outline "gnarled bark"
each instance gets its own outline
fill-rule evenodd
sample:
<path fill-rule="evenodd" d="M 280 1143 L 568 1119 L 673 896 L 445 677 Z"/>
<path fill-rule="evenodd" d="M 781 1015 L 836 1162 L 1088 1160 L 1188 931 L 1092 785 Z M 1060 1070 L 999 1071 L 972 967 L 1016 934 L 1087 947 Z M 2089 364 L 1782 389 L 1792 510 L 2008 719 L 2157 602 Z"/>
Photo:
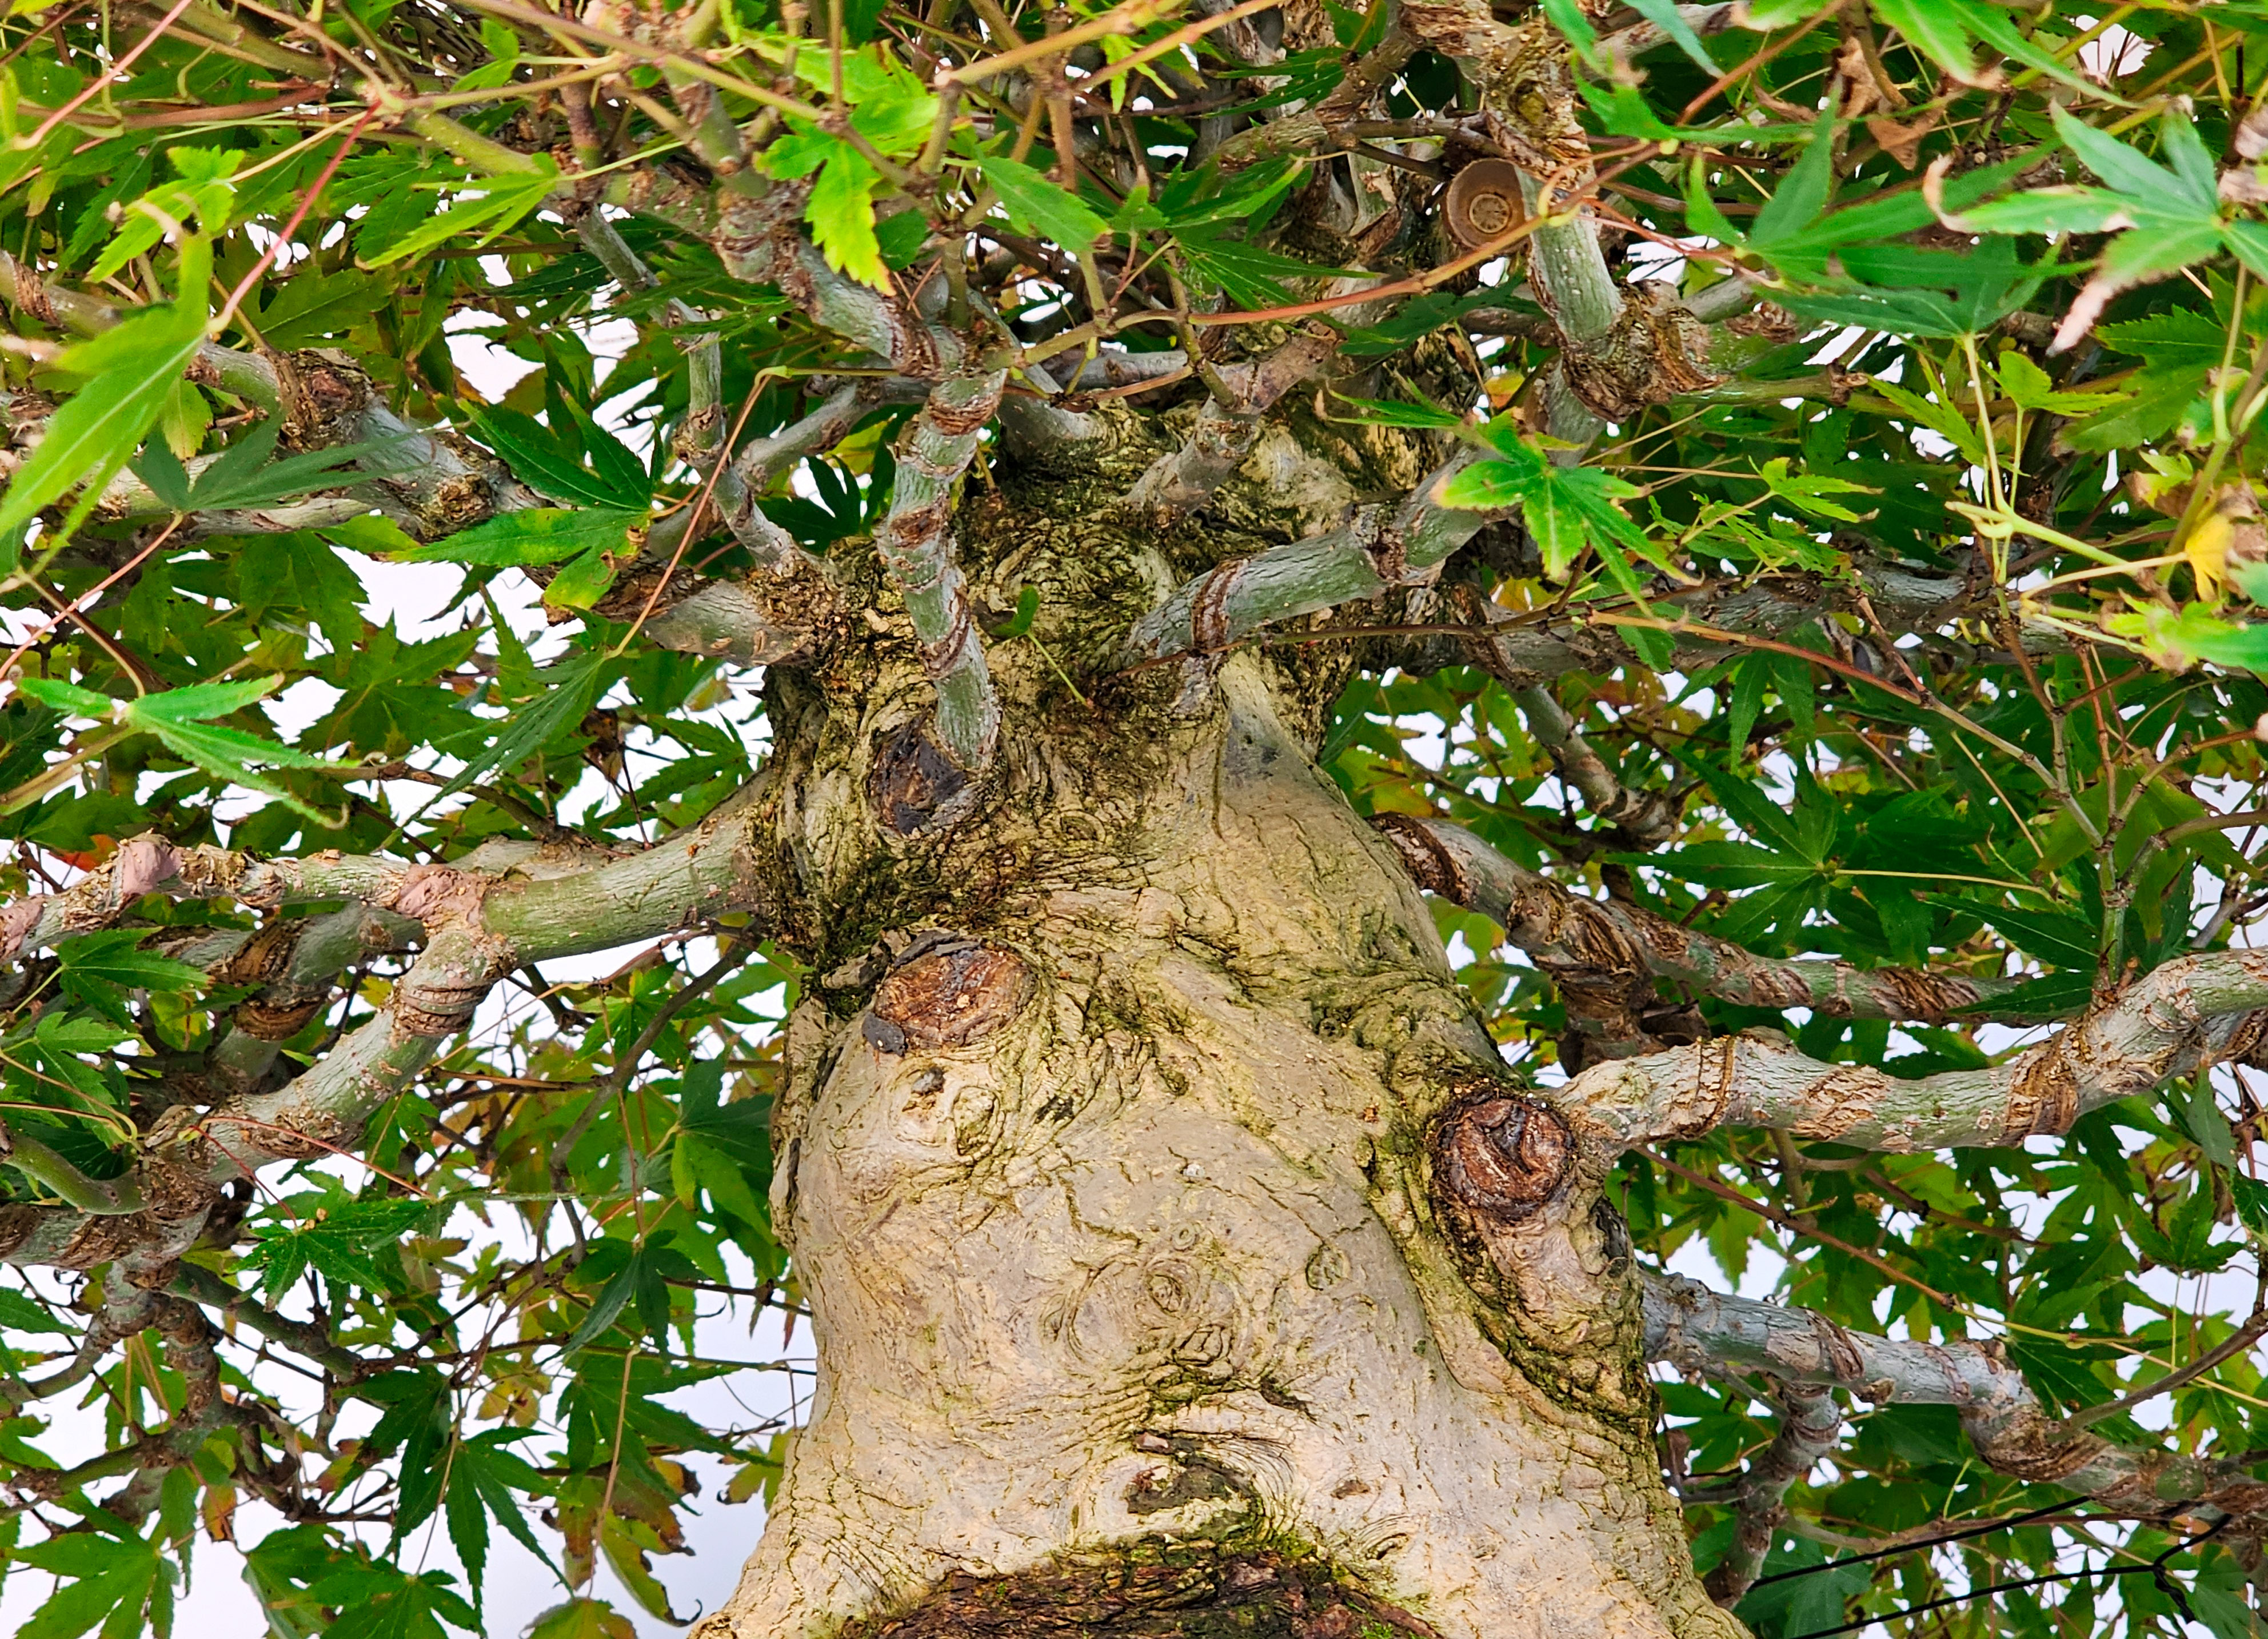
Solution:
<path fill-rule="evenodd" d="M 1453 974 L 1403 863 L 1308 761 L 1329 679 L 1234 652 L 1193 703 L 1165 667 L 1123 676 L 1108 719 L 1077 710 L 1042 651 L 1094 647 L 1098 609 L 1134 618 L 1186 577 L 1190 548 L 1132 511 L 1082 509 L 1081 492 L 1127 482 L 1155 457 L 1104 442 L 1055 472 L 1007 469 L 963 500 L 954 530 L 972 599 L 1009 606 L 1015 581 L 1042 592 L 1032 642 L 991 649 L 1003 729 L 993 773 L 973 783 L 920 753 L 932 702 L 918 621 L 897 620 L 814 680 L 776 673 L 773 720 L 786 725 L 756 822 L 778 936 L 822 975 L 790 1022 L 773 1209 L 813 1306 L 821 1382 L 755 1559 L 702 1639 L 1041 1633 L 1387 1632 L 1471 1639 L 1557 1627 L 1599 1635 L 1730 1639 L 1740 1631 L 1699 1584 L 1655 1456 L 1633 1270 L 1595 1188 L 1610 1158 L 1514 1085 Z M 943 821 L 905 819 L 949 790 Z"/>

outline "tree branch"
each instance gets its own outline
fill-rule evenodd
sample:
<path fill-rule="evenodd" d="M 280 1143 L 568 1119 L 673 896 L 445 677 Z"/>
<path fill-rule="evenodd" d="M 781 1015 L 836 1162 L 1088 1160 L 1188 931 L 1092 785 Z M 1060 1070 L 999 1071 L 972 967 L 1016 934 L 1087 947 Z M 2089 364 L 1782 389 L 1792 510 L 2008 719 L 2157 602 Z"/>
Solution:
<path fill-rule="evenodd" d="M 1814 1312 L 1720 1294 L 1682 1276 L 1641 1275 L 1646 1355 L 1690 1373 L 1735 1379 L 1756 1372 L 1793 1386 L 1845 1390 L 1879 1406 L 1896 1402 L 1953 1405 L 1980 1460 L 1996 1471 L 2025 1483 L 2054 1485 L 2127 1517 L 2162 1521 L 2186 1515 L 2254 1525 L 2268 1518 L 2268 1484 L 2234 1462 L 2120 1446 L 2048 1416 L 1997 1342 L 1905 1342 L 1850 1331 Z"/>
<path fill-rule="evenodd" d="M 1673 666 L 1690 671 L 1753 649 L 1742 640 L 1780 642 L 1827 614 L 1856 608 L 1862 597 L 1891 631 L 1935 636 L 1970 609 L 1970 590 L 1962 581 L 1926 576 L 1896 566 L 1859 560 L 1849 586 L 1822 585 L 1815 577 L 1795 575 L 1757 576 L 1737 584 L 1711 583 L 1697 586 L 1658 585 L 1648 592 L 1655 614 L 1701 628 L 1672 629 Z M 1515 691 L 1550 682 L 1571 671 L 1608 673 L 1620 666 L 1645 664 L 1611 622 L 1587 620 L 1580 611 L 1554 609 L 1523 617 L 1484 598 L 1460 599 L 1472 621 L 1467 644 L 1471 662 Z"/>
<path fill-rule="evenodd" d="M 951 531 L 953 490 L 977 449 L 981 431 L 999 404 L 1006 376 L 998 371 L 952 377 L 939 384 L 899 440 L 897 478 L 888 513 L 874 537 L 885 572 L 905 602 L 925 671 L 936 692 L 938 739 L 963 770 L 976 771 L 989 765 L 998 739 L 999 709 L 954 552 Z"/>
<path fill-rule="evenodd" d="M 90 1213 L 32 1206 L 0 1207 L 0 1261 L 85 1268 L 130 1253 L 158 1265 L 176 1257 L 198 1238 L 223 1185 L 276 1161 L 305 1159 L 355 1147 L 371 1115 L 411 1084 L 446 1038 L 465 1025 L 495 982 L 527 962 L 581 954 L 699 926 L 721 914 L 763 908 L 748 812 L 760 788 L 755 784 L 706 820 L 639 853 L 582 869 L 542 876 L 361 860 L 360 874 L 382 882 L 371 897 L 425 926 L 426 948 L 394 983 L 384 1006 L 298 1077 L 278 1089 L 232 1095 L 206 1114 L 171 1111 L 145 1135 L 133 1178 L 144 1209 Z M 253 865 L 221 849 L 180 850 L 145 836 L 105 869 L 129 888 L 164 864 L 216 859 L 234 868 L 232 894 L 258 872 L 279 898 L 298 883 L 288 867 L 339 864 L 321 859 Z"/>
<path fill-rule="evenodd" d="M 679 433 L 678 454 L 696 466 L 707 461 L 724 430 L 721 423 L 721 351 L 714 331 L 696 333 L 680 341 L 688 366 L 688 408 Z M 577 235 L 626 292 L 655 290 L 659 282 L 600 208 L 586 210 L 576 223 Z M 671 328 L 689 328 L 706 322 L 707 316 L 672 296 L 663 305 Z M 717 107 L 713 97 L 707 106 Z"/>
<path fill-rule="evenodd" d="M 1287 546 L 1226 562 L 1186 583 L 1136 624 L 1121 655 L 1128 666 L 1188 653 L 1217 653 L 1263 627 L 1379 594 L 1390 588 L 1429 584 L 1444 561 L 1486 523 L 1492 514 L 1450 509 L 1435 499 L 1448 479 L 1479 458 L 1477 452 L 1462 448 L 1397 507 L 1365 506 L 1345 525 Z"/>
<path fill-rule="evenodd" d="M 1583 737 L 1548 686 L 1536 684 L 1513 691 L 1534 737 L 1548 751 L 1564 780 L 1580 793 L 1593 813 L 1609 824 L 1617 826 L 1642 842 L 1659 843 L 1675 834 L 1681 818 L 1668 792 L 1626 789 Z"/>
<path fill-rule="evenodd" d="M 1319 324 L 1299 331 L 1263 358 L 1220 370 L 1217 377 L 1232 395 L 1225 401 L 1218 392 L 1208 397 L 1181 450 L 1161 458 L 1142 474 L 1125 499 L 1130 507 L 1148 511 L 1163 526 L 1200 509 L 1245 460 L 1257 437 L 1265 414 L 1279 398 L 1314 374 L 1338 349 L 1339 333 Z"/>
<path fill-rule="evenodd" d="M 389 908 L 410 872 L 427 868 L 376 856 L 321 853 L 299 859 L 269 861 L 208 843 L 180 849 L 151 833 L 124 842 L 113 856 L 59 894 L 28 896 L 0 908 L 0 959 L 52 944 L 63 938 L 113 926 L 135 901 L 151 892 L 185 900 L 230 897 L 259 909 L 273 909 L 287 904 L 345 899 Z"/>
<path fill-rule="evenodd" d="M 848 278 L 829 266 L 799 226 L 807 184 L 774 185 L 759 197 L 735 193 L 725 199 L 707 234 L 728 273 L 745 282 L 774 284 L 814 322 L 885 361 L 897 372 L 927 380 L 941 379 L 960 369 L 967 351 L 958 335 L 932 323 L 895 291 L 886 294 Z"/>
<path fill-rule="evenodd" d="M 2175 959 L 2131 985 L 2120 997 L 1999 1066 L 1901 1079 L 1867 1065 L 1823 1063 L 1804 1056 L 1775 1035 L 1757 1031 L 1599 1066 L 1580 1074 L 1554 1100 L 1561 1109 L 1594 1125 L 1609 1142 L 1633 1144 L 1666 1137 L 1688 1137 L 1724 1126 L 1786 1129 L 1798 1137 L 1895 1152 L 2013 1143 L 2029 1135 L 2065 1133 L 2080 1115 L 2218 1061 L 2245 1059 L 2267 1037 L 2268 951 L 2228 951 Z"/>
<path fill-rule="evenodd" d="M 406 951 L 423 937 L 423 928 L 413 919 L 357 903 L 326 915 L 270 923 L 246 937 L 227 959 L 210 966 L 215 979 L 224 984 L 261 984 L 257 994 L 236 1006 L 226 1032 L 207 1054 L 208 1069 L 219 1088 L 233 1091 L 247 1091 L 272 1070 L 284 1040 L 293 1035 L 330 1000 L 339 975 L 357 962 L 378 953 Z"/>
<path fill-rule="evenodd" d="M 261 1336 L 330 1370 L 350 1376 L 359 1376 L 370 1364 L 352 1351 L 333 1341 L 322 1327 L 282 1316 L 207 1269 L 191 1262 L 178 1265 L 169 1290 L 179 1297 L 217 1311 L 259 1333 Z"/>
<path fill-rule="evenodd" d="M 1914 1020 L 1935 1025 L 2015 989 L 2022 981 L 1948 974 L 1904 968 L 1865 969 L 1837 960 L 1769 959 L 1623 901 L 1583 896 L 1506 856 L 1470 831 L 1447 821 L 1388 813 L 1376 816 L 1373 823 L 1393 841 L 1421 887 L 1497 921 L 1511 942 L 1572 996 L 1571 1008 L 1598 1009 L 1597 1017 L 1620 1016 L 1655 999 L 1653 980 L 1668 980 L 1744 1007 L 1808 1007 L 1828 1017 Z M 1979 1016 L 2026 1018 L 1993 1013 L 1987 1006 Z"/>
<path fill-rule="evenodd" d="M 1772 1441 L 1727 1488 L 1703 1496 L 1688 1488 L 1683 1500 L 1723 1503 L 1734 1507 L 1736 1518 L 1734 1538 L 1724 1557 L 1705 1579 L 1705 1586 L 1719 1606 L 1736 1606 L 1760 1573 L 1786 1514 L 1786 1493 L 1836 1451 L 1844 1421 L 1831 1393 L 1808 1393 L 1783 1385 L 1778 1396 L 1783 1412 Z"/>
<path fill-rule="evenodd" d="M 1740 0 L 1717 0 L 1716 4 L 1681 4 L 1674 8 L 1676 17 L 1697 36 L 1705 38 L 1740 26 L 1747 11 Z M 1674 38 L 1661 22 L 1648 19 L 1602 37 L 1599 42 L 1602 53 L 1625 61 L 1661 48 Z"/>
<path fill-rule="evenodd" d="M 193 514 L 188 538 L 317 528 L 378 510 L 414 539 L 431 541 L 506 512 L 547 504 L 543 496 L 516 480 L 506 466 L 454 433 L 412 423 L 393 412 L 364 373 L 323 352 L 255 356 L 208 345 L 189 375 L 223 386 L 284 416 L 291 447 L 302 451 L 367 443 L 375 446 L 354 462 L 366 481 L 276 506 Z M 657 523 L 639 562 L 623 572 L 597 610 L 608 618 L 631 621 L 645 615 L 644 636 L 663 647 L 754 666 L 806 657 L 842 623 L 831 588 L 814 561 L 743 501 L 744 487 L 719 477 L 727 525 L 770 573 L 744 581 L 714 580 L 668 566 L 691 518 L 689 507 Z M 88 333 L 108 327 L 124 316 L 107 303 L 40 285 L 28 269 L 0 254 L 0 291 L 35 317 L 51 315 Z M 132 474 L 122 474 L 107 487 L 101 504 L 107 517 L 157 516 L 168 511 Z M 11 440 L 20 445 L 35 437 L 38 417 L 11 423 Z M 805 430 L 815 437 L 834 424 L 831 417 Z"/>

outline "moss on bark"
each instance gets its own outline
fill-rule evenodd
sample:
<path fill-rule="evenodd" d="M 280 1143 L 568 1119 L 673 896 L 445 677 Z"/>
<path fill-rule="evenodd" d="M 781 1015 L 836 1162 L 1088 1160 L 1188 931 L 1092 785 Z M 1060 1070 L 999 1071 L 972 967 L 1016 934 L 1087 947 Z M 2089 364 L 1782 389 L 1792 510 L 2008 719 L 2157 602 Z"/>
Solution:
<path fill-rule="evenodd" d="M 1429 1639 L 1432 1628 L 1343 1580 L 1320 1555 L 1207 1544 L 1139 1542 L 1102 1554 L 1071 1556 L 1021 1574 L 997 1578 L 952 1577 L 909 1609 L 888 1618 L 859 1622 L 845 1630 L 843 1639 Z"/>

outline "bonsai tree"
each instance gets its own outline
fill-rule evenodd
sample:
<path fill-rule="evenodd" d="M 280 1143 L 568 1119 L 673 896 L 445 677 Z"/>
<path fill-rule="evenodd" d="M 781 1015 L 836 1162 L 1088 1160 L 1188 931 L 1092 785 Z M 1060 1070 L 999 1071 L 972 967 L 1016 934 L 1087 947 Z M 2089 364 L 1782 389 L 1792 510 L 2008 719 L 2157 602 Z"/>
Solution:
<path fill-rule="evenodd" d="M 2257 7 L 2007 10 L 1976 0 L 1482 0 L 539 4 L 541 0 L 51 0 L 0 25 L 7 656 L 0 1236 L 5 1544 L 28 1639 L 167 1632 L 197 1537 L 233 1541 L 276 1635 L 428 1635 L 530 1626 L 482 1591 L 506 1534 L 560 1576 L 540 1639 L 691 1619 L 669 1562 L 696 1489 L 764 1503 L 737 1593 L 694 1625 L 701 1639 L 1217 1635 L 2247 1635 L 2267 1507 L 2256 1062 L 2268 1048 L 2260 824 L 2268 255 Z M 817 1380 L 796 1424 L 704 1421 L 668 1397 L 735 1368 L 694 1336 L 720 1308 L 813 1341 Z"/>

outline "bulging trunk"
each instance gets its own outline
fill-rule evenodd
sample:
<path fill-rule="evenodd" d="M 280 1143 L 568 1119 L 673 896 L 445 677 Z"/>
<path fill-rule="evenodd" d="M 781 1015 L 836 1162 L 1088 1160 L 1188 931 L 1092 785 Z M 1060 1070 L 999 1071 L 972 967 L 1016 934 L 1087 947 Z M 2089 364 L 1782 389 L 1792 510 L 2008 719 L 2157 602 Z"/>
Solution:
<path fill-rule="evenodd" d="M 1624 1242 L 1594 1191 L 1604 1165 L 1506 1081 L 1404 868 L 1309 759 L 1317 683 L 1243 652 L 1196 680 L 1166 667 L 1122 681 L 1108 714 L 1090 715 L 1056 670 L 1115 592 L 1170 578 L 1152 544 L 1027 498 L 961 528 L 975 587 L 1001 607 L 1027 583 L 1044 594 L 1035 641 L 993 646 L 1007 719 L 999 771 L 978 789 L 920 737 L 925 691 L 901 635 L 879 635 L 868 669 L 778 684 L 782 739 L 770 813 L 782 901 L 806 907 L 798 940 L 821 976 L 790 1024 L 774 1209 L 813 1309 L 820 1382 L 762 1541 L 733 1599 L 700 1639 L 1000 1634 L 1731 1636 L 1742 1631 L 1702 1592 L 1658 1467 Z"/>

